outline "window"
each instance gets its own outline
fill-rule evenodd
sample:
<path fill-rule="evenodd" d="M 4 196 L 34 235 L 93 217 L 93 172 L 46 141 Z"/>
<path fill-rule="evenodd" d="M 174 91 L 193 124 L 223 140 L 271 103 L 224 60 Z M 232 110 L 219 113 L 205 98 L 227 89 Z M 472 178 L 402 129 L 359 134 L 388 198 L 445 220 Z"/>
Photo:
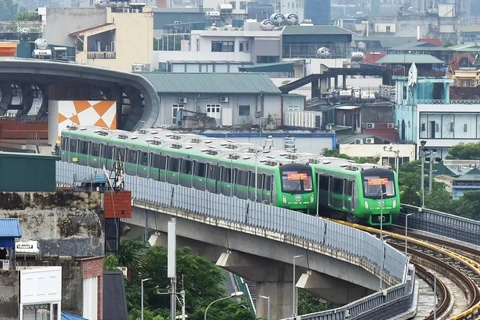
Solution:
<path fill-rule="evenodd" d="M 206 164 L 204 163 L 195 161 L 194 170 L 194 175 L 200 177 L 205 177 L 206 169 Z"/>
<path fill-rule="evenodd" d="M 239 105 L 239 116 L 250 116 L 250 105 Z"/>
<path fill-rule="evenodd" d="M 23 319 L 28 320 L 49 319 L 50 319 L 50 305 L 48 304 L 40 304 L 36 305 L 32 305 L 24 306 L 22 311 L 23 315 Z"/>
<path fill-rule="evenodd" d="M 393 176 L 389 177 L 369 176 L 364 178 L 364 184 L 363 182 L 364 190 L 364 196 L 370 198 L 376 199 L 380 199 L 383 193 L 383 197 L 391 197 L 395 195 Z M 381 184 L 379 184 L 375 181 L 379 181 L 382 180 Z"/>
<path fill-rule="evenodd" d="M 268 175 L 267 176 L 266 174 L 265 179 L 264 189 L 270 191 L 272 186 L 272 176 Z"/>
<path fill-rule="evenodd" d="M 247 8 L 247 2 L 245 1 L 240 1 L 240 10 L 246 10 Z"/>
<path fill-rule="evenodd" d="M 221 119 L 221 109 L 220 105 L 217 104 L 213 105 L 207 104 L 206 107 L 206 112 L 208 117 L 211 117 L 215 119 Z"/>
<path fill-rule="evenodd" d="M 261 178 L 262 180 L 262 175 L 257 173 L 257 181 L 255 181 L 255 173 L 254 172 L 250 172 L 250 187 L 255 187 L 255 182 L 257 183 L 258 188 L 260 188 L 262 187 L 262 183 Z"/>
<path fill-rule="evenodd" d="M 128 153 L 128 162 L 132 164 L 137 164 L 137 156 L 138 154 L 136 150 L 129 150 Z"/>
<path fill-rule="evenodd" d="M 92 143 L 90 153 L 90 155 L 94 157 L 98 157 L 100 152 L 100 145 L 97 143 Z"/>
<path fill-rule="evenodd" d="M 232 41 L 212 41 L 211 53 L 212 52 L 234 52 L 234 42 Z"/>
<path fill-rule="evenodd" d="M 125 156 L 125 149 L 123 148 L 118 148 L 118 146 L 115 150 L 115 160 L 122 161 L 120 162 L 125 161 L 126 157 Z"/>
<path fill-rule="evenodd" d="M 239 50 L 240 52 L 244 52 L 246 53 L 250 52 L 249 47 L 249 42 L 247 41 L 243 41 L 239 42 Z"/>
<path fill-rule="evenodd" d="M 176 104 L 175 104 L 173 105 L 172 106 L 172 124 L 177 125 L 178 125 L 178 122 L 182 120 L 178 118 L 181 116 L 180 115 L 179 111 L 182 110 L 184 110 L 184 107 Z"/>
<path fill-rule="evenodd" d="M 222 167 L 222 181 L 225 182 L 230 183 L 232 181 L 231 172 L 232 170 L 229 168 Z"/>
<path fill-rule="evenodd" d="M 140 165 L 144 166 L 148 166 L 149 162 L 148 164 L 149 160 L 148 161 L 149 154 L 146 152 L 141 152 L 140 159 Z"/>
<path fill-rule="evenodd" d="M 168 162 L 168 170 L 172 172 L 178 172 L 179 166 L 179 159 L 175 158 L 169 157 Z"/>
<path fill-rule="evenodd" d="M 104 144 L 103 149 L 103 157 L 106 159 L 112 159 L 113 155 L 113 147 L 111 146 L 105 146 Z"/>
<path fill-rule="evenodd" d="M 214 165 L 209 165 L 208 172 L 208 178 L 211 179 L 217 180 L 218 175 L 219 167 Z"/>
<path fill-rule="evenodd" d="M 389 33 L 391 32 L 391 26 L 386 26 L 386 32 Z"/>
<path fill-rule="evenodd" d="M 181 173 L 190 175 L 192 172 L 192 161 L 190 160 L 184 160 L 183 158 L 181 168 Z"/>
<path fill-rule="evenodd" d="M 79 146 L 79 153 L 84 154 L 88 154 L 88 142 L 84 141 L 80 141 Z"/>
<path fill-rule="evenodd" d="M 77 150 L 77 146 L 78 140 L 74 139 L 72 139 L 74 140 L 70 139 L 70 152 L 74 152 L 74 154 Z"/>
<path fill-rule="evenodd" d="M 237 173 L 236 174 L 236 183 L 239 184 L 237 185 L 248 186 L 248 176 L 249 172 L 241 170 L 236 169 Z"/>
<path fill-rule="evenodd" d="M 64 151 L 66 150 L 66 146 L 68 145 L 68 138 L 64 137 L 63 136 L 61 143 L 61 150 Z"/>
<path fill-rule="evenodd" d="M 236 8 L 236 2 L 235 1 L 231 1 L 229 2 L 232 7 L 233 10 L 237 9 Z"/>
<path fill-rule="evenodd" d="M 319 185 L 319 189 L 322 190 L 328 191 L 329 182 L 329 178 L 330 177 L 321 175 L 320 178 Z"/>
<path fill-rule="evenodd" d="M 343 194 L 343 179 L 333 178 L 333 193 L 342 194 Z"/>
<path fill-rule="evenodd" d="M 311 173 L 306 172 L 290 171 L 281 171 L 282 187 L 282 191 L 290 193 L 300 193 L 304 191 L 312 191 L 312 178 Z"/>

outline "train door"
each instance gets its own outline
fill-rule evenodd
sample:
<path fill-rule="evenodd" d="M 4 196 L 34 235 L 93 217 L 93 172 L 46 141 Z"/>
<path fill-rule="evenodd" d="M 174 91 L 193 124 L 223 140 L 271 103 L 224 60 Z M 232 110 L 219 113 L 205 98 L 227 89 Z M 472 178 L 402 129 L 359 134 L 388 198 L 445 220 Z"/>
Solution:
<path fill-rule="evenodd" d="M 333 176 L 329 176 L 328 179 L 329 179 L 328 190 L 328 206 L 332 206 L 333 204 L 333 192 L 334 188 L 333 187 L 333 182 L 334 180 Z"/>
<path fill-rule="evenodd" d="M 107 144 L 108 145 L 102 145 L 102 162 L 106 169 L 108 170 L 112 170 L 113 168 L 114 159 L 113 150 L 113 146 L 111 146 Z"/>
<path fill-rule="evenodd" d="M 276 195 L 275 193 L 274 184 L 274 176 L 266 174 L 264 174 L 263 177 L 263 186 L 264 187 L 260 186 L 260 194 L 263 194 L 264 189 L 267 192 L 266 197 L 264 195 L 263 197 L 258 199 L 258 201 L 261 201 L 265 203 L 266 201 L 269 203 L 273 203 L 274 200 Z M 277 191 L 280 192 L 280 190 Z"/>
<path fill-rule="evenodd" d="M 344 189 L 343 204 L 343 208 L 349 210 L 347 211 L 351 211 L 352 207 L 352 189 L 353 185 L 352 181 L 348 180 L 349 179 L 344 179 Z"/>
<path fill-rule="evenodd" d="M 179 180 L 179 184 L 186 187 L 192 187 L 192 178 L 193 166 L 194 164 L 192 160 L 186 159 L 181 159 L 180 169 Z"/>
<path fill-rule="evenodd" d="M 177 158 L 168 155 L 167 172 L 166 178 L 167 180 L 166 182 L 173 184 L 179 184 L 179 174 L 180 160 Z"/>
<path fill-rule="evenodd" d="M 193 170 L 192 185 L 195 189 L 202 190 L 206 190 L 207 188 L 206 182 L 207 180 L 207 164 L 200 162 L 197 160 L 195 160 L 193 166 Z"/>
<path fill-rule="evenodd" d="M 219 173 L 220 171 L 218 165 L 212 164 L 208 164 L 207 167 L 207 182 L 206 187 L 207 191 L 214 193 L 219 193 L 219 184 L 220 184 L 219 180 L 220 178 Z"/>
<path fill-rule="evenodd" d="M 141 177 L 148 178 L 150 177 L 150 158 L 149 160 L 150 155 L 148 152 L 144 151 L 139 151 L 138 168 L 137 174 Z"/>
<path fill-rule="evenodd" d="M 221 169 L 221 177 L 220 182 L 221 180 L 220 187 L 220 193 L 228 196 L 232 196 L 233 194 L 232 181 L 233 176 L 231 167 L 229 168 L 222 166 Z"/>
<path fill-rule="evenodd" d="M 101 167 L 100 154 L 100 143 L 90 142 L 88 164 L 90 167 L 99 168 Z"/>
<path fill-rule="evenodd" d="M 261 175 L 259 174 L 257 174 L 257 179 L 255 179 L 255 172 L 250 171 L 249 174 L 249 182 L 248 195 L 248 199 L 252 200 L 253 202 L 255 199 L 255 183 L 257 183 L 257 185 L 261 185 L 262 183 Z M 260 198 L 261 196 L 262 195 L 257 196 Z"/>
<path fill-rule="evenodd" d="M 138 162 L 138 151 L 133 149 L 128 149 L 127 157 L 126 162 L 127 162 L 126 169 L 126 174 L 136 176 L 138 172 L 137 168 Z"/>

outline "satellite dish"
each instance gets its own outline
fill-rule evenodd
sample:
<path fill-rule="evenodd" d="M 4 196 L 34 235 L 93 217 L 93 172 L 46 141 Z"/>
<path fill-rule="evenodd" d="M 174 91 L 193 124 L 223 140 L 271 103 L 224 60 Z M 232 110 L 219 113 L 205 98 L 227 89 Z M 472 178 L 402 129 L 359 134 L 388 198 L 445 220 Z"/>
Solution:
<path fill-rule="evenodd" d="M 46 39 L 42 38 L 39 38 L 35 40 L 34 43 L 37 48 L 37 49 L 44 50 L 48 48 L 48 43 Z"/>
<path fill-rule="evenodd" d="M 366 45 L 365 43 L 360 41 L 360 42 L 357 43 L 357 48 L 361 50 L 365 50 L 367 46 Z"/>

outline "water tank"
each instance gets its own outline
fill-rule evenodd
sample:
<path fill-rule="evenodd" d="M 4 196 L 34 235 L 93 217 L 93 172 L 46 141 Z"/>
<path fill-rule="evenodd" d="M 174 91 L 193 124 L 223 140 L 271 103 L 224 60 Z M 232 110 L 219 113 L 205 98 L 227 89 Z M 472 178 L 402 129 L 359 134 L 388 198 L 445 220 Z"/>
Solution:
<path fill-rule="evenodd" d="M 317 50 L 317 55 L 323 58 L 326 58 L 331 56 L 329 49 L 325 47 L 322 47 Z"/>
<path fill-rule="evenodd" d="M 283 24 L 285 20 L 285 16 L 283 14 L 279 13 L 275 13 L 270 16 L 270 19 L 274 24 L 275 25 L 279 26 Z"/>
<path fill-rule="evenodd" d="M 270 20 L 268 19 L 261 21 L 261 29 L 265 31 L 272 31 L 275 27 L 274 23 Z"/>
<path fill-rule="evenodd" d="M 46 39 L 42 38 L 39 38 L 35 40 L 34 43 L 37 49 L 39 49 L 44 50 L 48 48 L 48 43 Z"/>
<path fill-rule="evenodd" d="M 360 41 L 360 42 L 357 43 L 357 48 L 360 50 L 364 51 L 366 48 L 367 47 L 365 43 Z"/>
<path fill-rule="evenodd" d="M 299 19 L 297 14 L 293 13 L 290 13 L 286 15 L 285 14 L 286 22 L 289 25 L 295 25 L 299 23 Z"/>
<path fill-rule="evenodd" d="M 352 52 L 351 57 L 351 61 L 359 61 L 363 60 L 365 56 L 364 53 L 359 51 L 360 52 Z"/>

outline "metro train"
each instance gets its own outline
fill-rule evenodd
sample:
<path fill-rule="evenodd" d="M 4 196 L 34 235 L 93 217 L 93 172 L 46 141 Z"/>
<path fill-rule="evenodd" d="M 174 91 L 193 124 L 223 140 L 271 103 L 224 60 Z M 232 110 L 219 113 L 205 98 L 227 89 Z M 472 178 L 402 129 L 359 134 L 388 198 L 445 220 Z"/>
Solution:
<path fill-rule="evenodd" d="M 124 163 L 125 173 L 225 195 L 271 204 L 277 206 L 309 213 L 315 212 L 317 205 L 317 189 L 312 166 L 303 161 L 294 161 L 285 150 L 261 147 L 254 144 L 243 144 L 228 140 L 216 139 L 192 134 L 178 133 L 163 129 L 148 129 L 131 132 L 93 127 L 70 126 L 61 132 L 60 154 L 61 160 L 99 168 L 113 168 L 114 163 L 118 160 Z"/>
<path fill-rule="evenodd" d="M 148 129 L 132 132 L 91 127 L 71 126 L 62 131 L 60 154 L 63 161 L 75 161 L 83 165 L 100 168 L 112 168 L 117 158 L 123 162 L 126 174 L 139 176 L 211 192 L 270 204 L 307 213 L 325 216 L 331 213 L 335 217 L 372 226 L 389 226 L 394 222 L 400 211 L 400 203 L 397 174 L 390 168 L 373 164 L 360 164 L 341 158 L 325 157 L 308 153 L 296 153 L 281 149 L 263 147 L 249 143 L 236 143 L 230 140 L 209 138 L 199 135 L 175 132 L 163 129 Z"/>
<path fill-rule="evenodd" d="M 338 158 L 324 158 L 316 163 L 310 163 L 316 173 L 318 192 L 318 202 L 320 210 L 324 212 L 328 211 L 333 213 L 341 219 L 377 227 L 391 225 L 396 219 L 400 212 L 400 200 L 397 173 L 389 167 L 370 164 L 359 164 L 349 160 Z"/>

